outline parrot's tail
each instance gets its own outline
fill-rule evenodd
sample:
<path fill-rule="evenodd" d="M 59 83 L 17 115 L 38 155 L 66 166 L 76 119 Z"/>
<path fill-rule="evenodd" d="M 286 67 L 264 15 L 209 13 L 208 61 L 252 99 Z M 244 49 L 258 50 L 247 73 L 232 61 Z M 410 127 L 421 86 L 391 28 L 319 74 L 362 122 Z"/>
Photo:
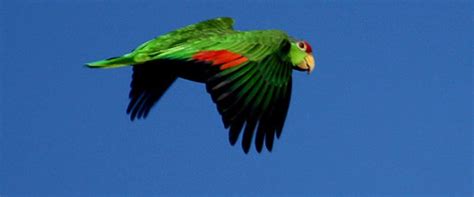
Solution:
<path fill-rule="evenodd" d="M 115 68 L 122 67 L 135 64 L 137 63 L 134 60 L 133 56 L 129 55 L 124 55 L 124 56 L 108 58 L 108 59 L 98 61 L 89 63 L 86 64 L 87 67 L 92 68 Z"/>

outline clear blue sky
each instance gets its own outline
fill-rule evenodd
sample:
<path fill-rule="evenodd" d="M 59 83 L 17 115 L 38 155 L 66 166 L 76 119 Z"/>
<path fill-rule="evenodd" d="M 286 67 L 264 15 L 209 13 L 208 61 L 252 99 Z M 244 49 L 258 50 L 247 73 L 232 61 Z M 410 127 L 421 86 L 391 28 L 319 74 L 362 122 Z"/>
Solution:
<path fill-rule="evenodd" d="M 80 1 L 33 0 L 29 1 L 1 1 L 0 6 L 1 94 L 0 171 L 0 194 L 60 195 L 113 194 L 262 194 L 379 195 L 386 194 L 469 195 L 473 187 L 472 178 L 472 105 L 473 93 L 472 6 L 466 2 L 393 1 L 381 3 L 367 0 L 363 3 L 320 1 L 247 1 L 243 3 L 216 1 L 161 1 L 143 0 L 136 3 L 106 0 L 98 1 Z M 145 41 L 179 27 L 218 16 L 235 17 L 237 30 L 280 29 L 312 43 L 318 63 L 314 74 L 294 73 L 294 89 L 290 109 L 282 137 L 275 145 L 272 153 L 257 154 L 253 148 L 248 156 L 238 147 L 230 146 L 218 113 L 203 85 L 183 80 L 177 82 L 154 109 L 146 121 L 131 122 L 125 113 L 128 97 L 131 69 L 91 70 L 84 67 L 84 63 L 125 53 Z"/>

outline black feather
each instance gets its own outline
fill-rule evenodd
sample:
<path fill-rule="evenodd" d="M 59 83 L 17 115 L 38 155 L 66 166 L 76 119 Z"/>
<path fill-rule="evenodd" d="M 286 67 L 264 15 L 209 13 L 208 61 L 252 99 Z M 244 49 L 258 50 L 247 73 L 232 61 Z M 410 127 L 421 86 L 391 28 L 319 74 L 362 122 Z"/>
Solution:
<path fill-rule="evenodd" d="M 175 60 L 157 60 L 142 64 L 134 65 L 131 85 L 131 89 L 129 95 L 130 101 L 127 110 L 127 114 L 129 114 L 132 121 L 136 119 L 145 118 L 147 117 L 151 109 L 159 100 L 176 79 L 179 77 L 199 82 L 205 82 L 209 77 L 210 64 Z"/>

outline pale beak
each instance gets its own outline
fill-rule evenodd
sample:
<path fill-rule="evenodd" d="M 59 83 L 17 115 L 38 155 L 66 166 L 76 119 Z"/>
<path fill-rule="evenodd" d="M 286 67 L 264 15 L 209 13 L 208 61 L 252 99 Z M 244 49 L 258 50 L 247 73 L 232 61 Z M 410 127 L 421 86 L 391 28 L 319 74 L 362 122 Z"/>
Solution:
<path fill-rule="evenodd" d="M 315 66 L 315 62 L 314 58 L 312 54 L 308 54 L 304 59 L 304 61 L 298 65 L 298 68 L 305 71 L 309 74 L 314 70 Z"/>

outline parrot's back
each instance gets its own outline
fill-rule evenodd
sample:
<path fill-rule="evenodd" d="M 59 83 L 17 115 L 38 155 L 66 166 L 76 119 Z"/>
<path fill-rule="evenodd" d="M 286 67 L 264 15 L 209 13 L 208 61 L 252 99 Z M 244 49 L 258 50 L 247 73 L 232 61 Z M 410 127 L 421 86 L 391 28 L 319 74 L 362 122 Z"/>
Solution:
<path fill-rule="evenodd" d="M 169 52 L 170 49 L 178 48 L 183 45 L 188 45 L 201 40 L 216 36 L 221 37 L 227 34 L 231 34 L 237 32 L 233 30 L 234 19 L 226 17 L 217 18 L 209 20 L 187 26 L 157 37 L 140 45 L 130 53 L 118 57 L 114 57 L 86 64 L 88 67 L 95 68 L 113 68 L 141 64 L 151 60 L 163 53 Z M 167 59 L 173 59 L 172 57 Z"/>

